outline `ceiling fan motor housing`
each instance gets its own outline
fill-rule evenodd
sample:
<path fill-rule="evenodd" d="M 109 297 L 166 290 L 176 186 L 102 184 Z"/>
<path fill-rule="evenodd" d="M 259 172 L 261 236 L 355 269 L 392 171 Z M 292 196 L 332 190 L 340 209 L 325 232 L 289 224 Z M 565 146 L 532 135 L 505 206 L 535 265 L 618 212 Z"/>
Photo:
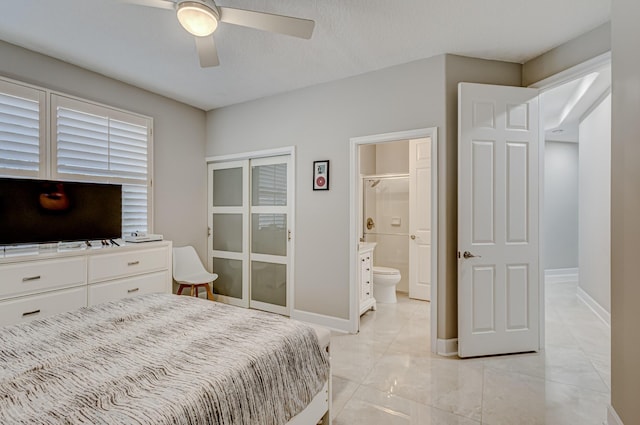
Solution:
<path fill-rule="evenodd" d="M 216 5 L 210 0 L 185 0 L 178 2 L 176 9 L 177 17 L 180 23 L 187 31 L 196 36 L 202 37 L 210 35 L 215 31 L 220 20 L 220 12 Z"/>

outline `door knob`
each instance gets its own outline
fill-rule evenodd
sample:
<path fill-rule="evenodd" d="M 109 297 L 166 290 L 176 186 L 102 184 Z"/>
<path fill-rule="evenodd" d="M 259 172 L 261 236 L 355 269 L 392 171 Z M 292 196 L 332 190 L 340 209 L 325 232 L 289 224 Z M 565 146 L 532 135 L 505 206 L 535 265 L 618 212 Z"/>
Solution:
<path fill-rule="evenodd" d="M 470 251 L 465 251 L 463 254 L 463 258 L 468 259 L 477 257 L 480 258 L 482 257 L 478 255 L 475 255 L 469 252 Z"/>
<path fill-rule="evenodd" d="M 416 236 L 414 235 L 410 235 L 410 238 L 413 240 L 417 239 L 416 238 Z"/>

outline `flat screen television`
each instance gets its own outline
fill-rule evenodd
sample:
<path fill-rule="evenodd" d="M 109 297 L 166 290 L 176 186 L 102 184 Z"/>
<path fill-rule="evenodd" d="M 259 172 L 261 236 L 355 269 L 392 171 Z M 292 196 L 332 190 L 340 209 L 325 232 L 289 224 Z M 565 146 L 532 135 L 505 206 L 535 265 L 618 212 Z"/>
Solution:
<path fill-rule="evenodd" d="M 104 240 L 122 237 L 122 186 L 113 184 L 89 183 L 27 179 L 0 178 L 0 245 L 78 241 Z"/>

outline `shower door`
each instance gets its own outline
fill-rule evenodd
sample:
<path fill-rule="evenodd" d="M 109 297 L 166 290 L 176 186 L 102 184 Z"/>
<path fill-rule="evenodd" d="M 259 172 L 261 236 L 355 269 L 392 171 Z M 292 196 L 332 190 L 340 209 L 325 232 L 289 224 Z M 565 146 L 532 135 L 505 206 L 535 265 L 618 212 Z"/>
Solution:
<path fill-rule="evenodd" d="M 291 156 L 281 156 L 223 163 L 209 164 L 209 268 L 220 276 L 214 283 L 214 293 L 218 294 L 220 301 L 235 305 L 263 310 L 289 316 L 290 305 L 291 269 L 292 207 Z"/>

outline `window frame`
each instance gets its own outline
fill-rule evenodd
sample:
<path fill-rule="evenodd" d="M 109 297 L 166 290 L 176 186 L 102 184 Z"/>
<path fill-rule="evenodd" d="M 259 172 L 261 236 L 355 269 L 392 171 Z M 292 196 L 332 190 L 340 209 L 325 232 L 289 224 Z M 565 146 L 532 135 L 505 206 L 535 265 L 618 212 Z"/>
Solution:
<path fill-rule="evenodd" d="M 47 95 L 46 89 L 34 86 L 10 79 L 0 78 L 0 93 L 7 95 L 21 98 L 38 102 L 39 108 L 39 130 L 39 166 L 37 172 L 33 172 L 11 168 L 7 168 L 0 166 L 0 175 L 9 177 L 28 178 L 46 178 L 49 170 L 47 161 L 48 153 L 46 136 L 48 132 L 47 107 L 46 99 Z"/>

